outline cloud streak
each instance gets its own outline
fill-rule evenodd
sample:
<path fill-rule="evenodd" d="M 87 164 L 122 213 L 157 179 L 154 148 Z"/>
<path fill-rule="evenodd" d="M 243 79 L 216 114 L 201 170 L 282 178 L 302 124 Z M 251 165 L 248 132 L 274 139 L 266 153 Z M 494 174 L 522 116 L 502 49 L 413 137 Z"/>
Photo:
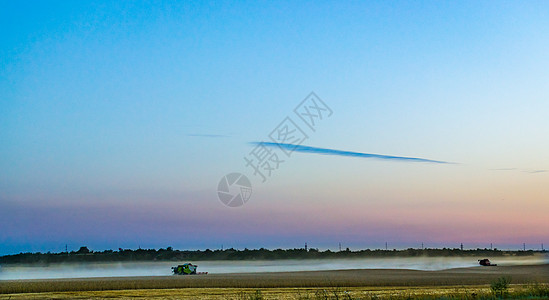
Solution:
<path fill-rule="evenodd" d="M 419 162 L 441 164 L 454 164 L 456 163 L 414 157 L 396 156 L 379 154 L 375 154 L 358 152 L 339 150 L 335 149 L 323 148 L 301 145 L 289 144 L 282 143 L 261 142 L 253 142 L 250 144 L 256 145 L 260 144 L 264 146 L 271 147 L 279 147 L 284 150 L 305 153 L 325 155 L 344 156 L 348 157 L 369 158 L 387 160 L 394 160 L 412 162 Z"/>
<path fill-rule="evenodd" d="M 549 170 L 544 169 L 532 170 L 527 169 L 511 168 L 500 168 L 496 169 L 489 169 L 492 171 L 519 171 L 525 173 L 533 174 L 540 173 L 544 173 L 549 172 Z"/>

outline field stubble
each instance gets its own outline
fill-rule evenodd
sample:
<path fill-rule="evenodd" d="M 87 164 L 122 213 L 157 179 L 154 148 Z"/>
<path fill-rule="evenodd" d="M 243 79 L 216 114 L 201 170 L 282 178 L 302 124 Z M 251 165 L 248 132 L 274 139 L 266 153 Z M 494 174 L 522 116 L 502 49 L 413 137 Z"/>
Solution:
<path fill-rule="evenodd" d="M 433 299 L 468 299 L 490 297 L 490 284 L 499 278 L 506 277 L 513 279 L 508 292 L 518 295 L 532 294 L 535 289 L 532 284 L 539 283 L 538 288 L 542 294 L 549 290 L 545 284 L 549 283 L 549 265 L 530 266 L 489 267 L 463 268 L 438 271 L 394 270 L 352 270 L 268 273 L 212 274 L 200 276 L 170 276 L 148 277 L 66 279 L 44 280 L 20 280 L 0 281 L 0 299 L 33 299 L 42 298 L 59 299 L 78 298 L 82 299 L 105 298 L 131 299 L 140 298 L 175 299 L 187 298 L 198 299 L 408 299 L 428 298 Z"/>

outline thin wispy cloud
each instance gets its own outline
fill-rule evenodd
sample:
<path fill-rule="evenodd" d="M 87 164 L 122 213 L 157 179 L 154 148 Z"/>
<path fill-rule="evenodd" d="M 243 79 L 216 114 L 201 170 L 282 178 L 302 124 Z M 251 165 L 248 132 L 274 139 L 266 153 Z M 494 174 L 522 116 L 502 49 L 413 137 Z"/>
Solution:
<path fill-rule="evenodd" d="M 229 137 L 228 135 L 212 134 L 187 134 L 187 136 L 193 137 L 197 137 L 214 138 L 220 138 Z"/>
<path fill-rule="evenodd" d="M 494 169 L 489 169 L 492 171 L 518 171 L 520 172 L 532 174 L 549 172 L 549 170 L 542 169 L 534 170 L 525 169 L 513 168 L 498 168 Z"/>
<path fill-rule="evenodd" d="M 260 144 L 269 147 L 279 147 L 285 150 L 297 152 L 306 153 L 325 155 L 344 156 L 348 157 L 369 158 L 387 160 L 395 160 L 413 162 L 420 162 L 442 164 L 455 164 L 455 163 L 443 161 L 422 158 L 401 156 L 396 156 L 379 154 L 375 154 L 349 151 L 325 148 L 314 147 L 310 146 L 290 144 L 281 143 L 263 142 L 253 142 L 250 144 L 256 145 Z"/>

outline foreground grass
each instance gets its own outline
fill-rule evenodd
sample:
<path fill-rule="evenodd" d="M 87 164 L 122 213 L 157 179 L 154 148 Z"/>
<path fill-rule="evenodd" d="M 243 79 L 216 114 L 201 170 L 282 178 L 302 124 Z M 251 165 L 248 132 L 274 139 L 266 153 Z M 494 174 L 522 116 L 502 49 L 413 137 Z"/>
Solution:
<path fill-rule="evenodd" d="M 308 288 L 278 288 L 256 289 L 234 288 L 195 288 L 173 289 L 152 289 L 130 290 L 102 291 L 68 292 L 33 293 L 1 295 L 0 299 L 97 299 L 101 298 L 132 299 L 140 298 L 155 299 L 232 299 L 236 300 L 269 299 L 391 299 L 397 300 L 402 299 L 497 299 L 489 285 L 476 286 L 416 287 L 352 287 L 344 288 L 340 287 Z M 549 284 L 531 284 L 529 285 L 511 285 L 504 298 L 511 299 L 549 299 Z"/>

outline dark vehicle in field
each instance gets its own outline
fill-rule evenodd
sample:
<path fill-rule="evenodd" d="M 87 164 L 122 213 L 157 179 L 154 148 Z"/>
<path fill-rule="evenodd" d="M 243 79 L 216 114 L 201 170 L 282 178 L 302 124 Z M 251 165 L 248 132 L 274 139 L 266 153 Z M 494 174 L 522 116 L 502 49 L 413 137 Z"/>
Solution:
<path fill-rule="evenodd" d="M 497 266 L 497 264 L 492 264 L 489 259 L 481 259 L 483 260 L 478 260 L 480 265 L 483 266 Z"/>

